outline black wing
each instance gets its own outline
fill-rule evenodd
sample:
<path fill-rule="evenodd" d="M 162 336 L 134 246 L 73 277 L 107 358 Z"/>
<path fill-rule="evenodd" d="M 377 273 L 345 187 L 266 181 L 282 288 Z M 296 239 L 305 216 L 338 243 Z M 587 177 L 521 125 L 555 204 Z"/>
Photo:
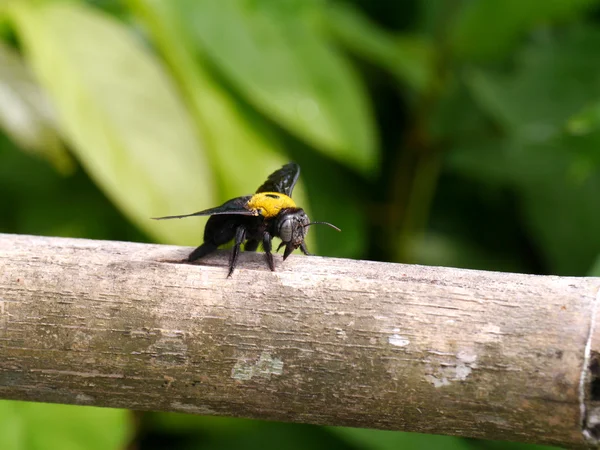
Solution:
<path fill-rule="evenodd" d="M 300 171 L 299 165 L 295 163 L 288 163 L 270 175 L 265 182 L 257 189 L 256 193 L 267 192 L 279 192 L 291 197 L 293 189 L 299 177 Z"/>
<path fill-rule="evenodd" d="M 153 218 L 154 220 L 175 219 L 195 216 L 218 215 L 228 214 L 241 215 L 257 215 L 256 212 L 248 210 L 246 206 L 251 196 L 245 196 L 232 199 L 220 206 L 189 214 L 183 215 L 169 216 Z"/>

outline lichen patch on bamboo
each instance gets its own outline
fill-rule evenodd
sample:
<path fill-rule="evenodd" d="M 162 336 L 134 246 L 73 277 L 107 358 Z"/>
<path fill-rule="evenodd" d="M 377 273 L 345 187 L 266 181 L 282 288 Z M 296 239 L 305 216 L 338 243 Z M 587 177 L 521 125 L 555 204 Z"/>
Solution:
<path fill-rule="evenodd" d="M 237 360 L 232 370 L 231 377 L 239 381 L 246 381 L 256 377 L 266 379 L 270 379 L 272 375 L 282 375 L 284 366 L 283 361 L 273 356 L 264 350 L 256 362 L 248 361 L 247 359 L 243 358 Z"/>
<path fill-rule="evenodd" d="M 388 343 L 392 345 L 400 347 L 404 347 L 410 344 L 410 340 L 407 338 L 399 334 L 400 330 L 399 328 L 394 328 L 393 333 L 393 334 L 388 337 Z"/>
<path fill-rule="evenodd" d="M 93 404 L 96 402 L 96 399 L 92 396 L 86 394 L 80 393 L 76 395 L 75 400 L 76 404 L 84 405 Z"/>
<path fill-rule="evenodd" d="M 455 357 L 455 363 L 452 365 L 445 365 L 430 371 L 433 372 L 424 376 L 425 380 L 432 384 L 436 388 L 448 386 L 457 381 L 465 381 L 471 374 L 473 370 L 477 368 L 477 355 L 470 350 L 462 350 L 457 353 Z"/>

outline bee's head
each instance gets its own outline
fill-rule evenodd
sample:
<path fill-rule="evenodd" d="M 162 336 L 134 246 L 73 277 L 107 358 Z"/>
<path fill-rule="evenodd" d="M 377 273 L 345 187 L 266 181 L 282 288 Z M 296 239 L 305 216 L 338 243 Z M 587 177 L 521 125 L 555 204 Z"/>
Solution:
<path fill-rule="evenodd" d="M 296 249 L 304 242 L 310 220 L 302 208 L 290 208 L 281 211 L 276 223 L 276 231 L 282 242 L 282 245 L 286 246 L 283 257 L 284 260 Z"/>
<path fill-rule="evenodd" d="M 300 208 L 290 208 L 281 210 L 275 224 L 275 231 L 282 241 L 277 250 L 285 245 L 285 249 L 283 257 L 284 260 L 296 249 L 304 242 L 309 226 L 315 224 L 323 224 L 332 227 L 338 231 L 342 231 L 335 226 L 327 222 L 311 222 L 304 210 Z M 306 249 L 304 249 L 306 254 Z"/>

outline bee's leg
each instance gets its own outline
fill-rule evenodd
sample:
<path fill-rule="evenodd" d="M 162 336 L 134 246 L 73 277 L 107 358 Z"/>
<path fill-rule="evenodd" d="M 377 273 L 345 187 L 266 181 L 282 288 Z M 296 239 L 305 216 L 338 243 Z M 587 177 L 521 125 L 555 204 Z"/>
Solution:
<path fill-rule="evenodd" d="M 308 250 L 306 245 L 303 241 L 300 245 L 300 248 L 303 253 L 308 256 L 312 256 L 312 255 Z"/>
<path fill-rule="evenodd" d="M 272 250 L 272 239 L 271 235 L 267 232 L 265 232 L 263 236 L 263 248 L 265 253 L 265 257 L 268 265 L 271 271 L 274 271 L 275 269 L 273 258 L 273 256 L 271 252 Z"/>
<path fill-rule="evenodd" d="M 254 239 L 250 239 L 245 243 L 244 248 L 245 251 L 251 251 L 253 252 L 257 250 L 259 243 L 259 241 Z"/>
<path fill-rule="evenodd" d="M 187 259 L 188 262 L 192 262 L 205 256 L 215 251 L 219 246 L 211 242 L 205 242 L 194 250 L 190 254 Z"/>
<path fill-rule="evenodd" d="M 237 226 L 235 233 L 235 242 L 232 251 L 230 259 L 229 271 L 227 277 L 231 277 L 236 265 L 240 250 L 241 245 L 244 241 L 246 237 L 246 228 L 243 226 Z"/>
<path fill-rule="evenodd" d="M 207 221 L 204 232 L 204 243 L 198 247 L 188 256 L 187 261 L 192 262 L 201 258 L 215 251 L 220 246 L 232 240 L 235 236 L 236 229 L 232 220 L 222 216 L 211 216 Z"/>

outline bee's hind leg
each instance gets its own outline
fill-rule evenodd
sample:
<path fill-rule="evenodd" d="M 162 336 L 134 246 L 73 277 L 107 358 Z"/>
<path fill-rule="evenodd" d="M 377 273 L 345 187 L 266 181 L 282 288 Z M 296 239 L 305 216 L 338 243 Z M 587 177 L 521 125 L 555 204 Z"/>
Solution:
<path fill-rule="evenodd" d="M 224 216 L 211 216 L 208 220 L 204 232 L 204 240 L 203 244 L 196 248 L 187 258 L 187 262 L 193 262 L 217 250 L 219 246 L 223 245 L 235 238 L 236 229 L 231 220 L 227 220 Z"/>
<path fill-rule="evenodd" d="M 275 271 L 273 256 L 271 252 L 272 250 L 272 239 L 271 235 L 267 232 L 265 232 L 263 236 L 263 249 L 265 253 L 265 257 L 268 265 L 271 271 Z"/>
<path fill-rule="evenodd" d="M 215 251 L 219 246 L 211 242 L 205 242 L 190 253 L 187 259 L 187 262 L 192 262 L 197 260 Z"/>
<path fill-rule="evenodd" d="M 230 259 L 229 271 L 227 277 L 231 277 L 237 263 L 241 245 L 244 241 L 246 237 L 246 228 L 243 226 L 237 226 L 235 233 L 235 242 L 232 251 Z"/>

